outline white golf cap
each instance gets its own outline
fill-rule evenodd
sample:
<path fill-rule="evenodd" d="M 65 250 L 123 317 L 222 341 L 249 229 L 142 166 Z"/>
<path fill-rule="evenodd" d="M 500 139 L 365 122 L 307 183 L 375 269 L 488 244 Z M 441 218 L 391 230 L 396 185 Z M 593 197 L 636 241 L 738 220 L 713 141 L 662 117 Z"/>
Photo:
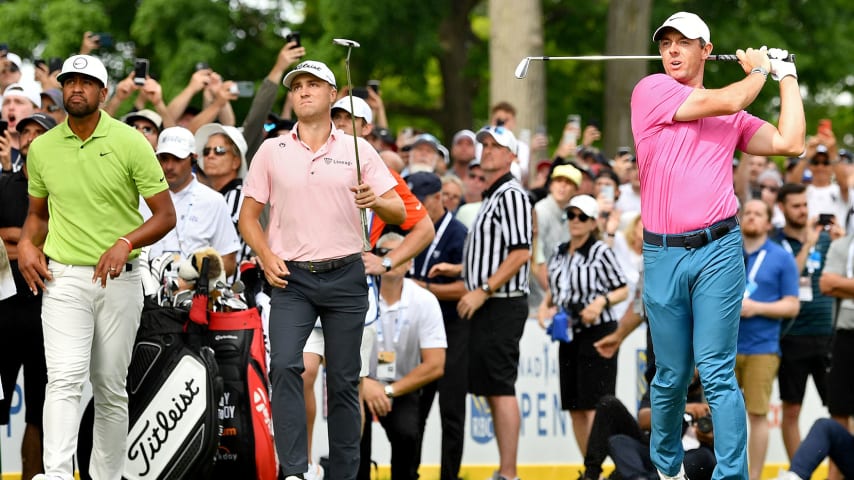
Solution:
<path fill-rule="evenodd" d="M 677 12 L 670 16 L 653 34 L 653 42 L 657 42 L 665 28 L 673 28 L 689 39 L 701 39 L 707 43 L 710 43 L 710 31 L 707 25 L 700 17 L 695 14 L 687 12 Z"/>
<path fill-rule="evenodd" d="M 567 210 L 570 208 L 578 208 L 582 212 L 592 218 L 598 218 L 598 202 L 591 195 L 577 195 L 572 197 L 568 205 Z"/>
<path fill-rule="evenodd" d="M 31 87 L 25 86 L 23 84 L 13 83 L 8 86 L 2 93 L 2 97 L 21 97 L 26 99 L 35 105 L 36 108 L 41 108 L 41 94 Z"/>
<path fill-rule="evenodd" d="M 193 134 L 187 129 L 183 127 L 177 126 L 167 128 L 162 131 L 159 136 L 156 151 L 157 155 L 164 153 L 171 154 L 178 158 L 184 159 L 190 156 L 195 150 L 195 140 Z"/>
<path fill-rule="evenodd" d="M 513 133 L 505 127 L 501 126 L 496 127 L 494 126 L 487 126 L 478 131 L 476 138 L 478 142 L 482 143 L 486 136 L 492 136 L 495 141 L 502 146 L 510 150 L 515 156 L 518 150 L 517 145 L 517 141 Z"/>
<path fill-rule="evenodd" d="M 364 99 L 354 96 L 352 99 L 355 112 L 355 117 L 364 119 L 366 123 L 371 124 L 373 115 L 370 107 Z M 344 96 L 333 104 L 332 109 L 333 114 L 336 109 L 341 109 L 351 114 L 353 114 L 350 107 L 350 96 Z"/>
<path fill-rule="evenodd" d="M 124 123 L 131 124 L 134 120 L 143 119 L 152 122 L 159 132 L 162 128 L 162 117 L 155 112 L 149 109 L 142 109 L 127 114 L 121 119 Z"/>
<path fill-rule="evenodd" d="M 22 60 L 20 56 L 14 53 L 10 52 L 9 51 L 6 55 L 6 59 L 16 66 L 20 71 L 23 67 L 23 65 Z"/>
<path fill-rule="evenodd" d="M 336 81 L 333 73 L 323 62 L 309 60 L 300 63 L 286 75 L 283 81 L 283 85 L 288 88 L 290 88 L 291 83 L 294 78 L 299 75 L 305 73 L 312 75 L 320 79 L 325 81 L 337 89 Z"/>
<path fill-rule="evenodd" d="M 236 127 L 230 126 L 226 126 L 216 123 L 211 123 L 202 126 L 195 132 L 195 147 L 198 158 L 199 167 L 204 171 L 204 160 L 203 149 L 209 137 L 215 134 L 224 134 L 236 145 L 240 153 L 241 161 L 241 166 L 237 174 L 241 178 L 245 177 L 246 171 L 246 161 L 245 156 L 248 150 L 247 142 L 240 131 Z"/>
<path fill-rule="evenodd" d="M 455 145 L 459 141 L 464 138 L 470 139 L 472 143 L 476 143 L 476 134 L 472 131 L 467 129 L 463 129 L 455 133 L 452 140 L 452 145 Z"/>
<path fill-rule="evenodd" d="M 61 85 L 65 78 L 72 74 L 78 73 L 92 77 L 100 81 L 105 88 L 108 83 L 108 73 L 103 63 L 96 57 L 88 55 L 74 55 L 65 60 L 62 67 L 61 72 L 57 77 L 57 79 Z"/>

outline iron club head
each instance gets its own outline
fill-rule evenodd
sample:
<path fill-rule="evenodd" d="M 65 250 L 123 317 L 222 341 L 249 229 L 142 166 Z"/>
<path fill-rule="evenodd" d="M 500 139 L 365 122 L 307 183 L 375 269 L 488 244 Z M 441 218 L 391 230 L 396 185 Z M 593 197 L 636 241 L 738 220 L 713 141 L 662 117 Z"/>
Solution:
<path fill-rule="evenodd" d="M 337 38 L 333 39 L 333 44 L 342 46 L 359 48 L 360 44 L 357 42 L 353 40 L 346 39 L 340 38 Z"/>
<path fill-rule="evenodd" d="M 526 77 L 530 63 L 531 57 L 524 57 L 520 62 L 516 68 L 515 72 L 515 76 L 518 80 Z"/>

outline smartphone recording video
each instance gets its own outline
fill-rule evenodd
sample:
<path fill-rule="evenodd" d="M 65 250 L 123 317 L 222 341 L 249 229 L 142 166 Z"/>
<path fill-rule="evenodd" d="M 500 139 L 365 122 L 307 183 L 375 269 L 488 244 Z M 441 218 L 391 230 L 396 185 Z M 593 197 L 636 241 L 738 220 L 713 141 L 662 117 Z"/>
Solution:
<path fill-rule="evenodd" d="M 140 86 L 144 85 L 145 81 L 149 74 L 149 59 L 138 58 L 135 62 L 134 69 L 134 75 L 133 80 L 135 85 Z"/>

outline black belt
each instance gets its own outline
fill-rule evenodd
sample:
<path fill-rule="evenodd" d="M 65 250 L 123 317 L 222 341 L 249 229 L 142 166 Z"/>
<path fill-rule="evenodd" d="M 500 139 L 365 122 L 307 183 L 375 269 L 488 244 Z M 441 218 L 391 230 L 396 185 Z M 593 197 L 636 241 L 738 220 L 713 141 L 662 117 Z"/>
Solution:
<path fill-rule="evenodd" d="M 668 247 L 680 247 L 688 249 L 694 249 L 699 248 L 712 241 L 719 239 L 734 229 L 738 224 L 737 216 L 733 216 L 716 223 L 705 229 L 679 234 L 671 234 L 663 235 L 654 233 L 644 230 L 643 235 L 644 242 L 658 246 L 664 246 L 665 242 Z"/>
<path fill-rule="evenodd" d="M 332 271 L 352 263 L 360 259 L 361 259 L 361 253 L 355 253 L 347 256 L 327 260 L 311 261 L 287 261 L 286 263 L 289 267 L 293 267 L 308 271 L 312 273 L 322 273 Z"/>

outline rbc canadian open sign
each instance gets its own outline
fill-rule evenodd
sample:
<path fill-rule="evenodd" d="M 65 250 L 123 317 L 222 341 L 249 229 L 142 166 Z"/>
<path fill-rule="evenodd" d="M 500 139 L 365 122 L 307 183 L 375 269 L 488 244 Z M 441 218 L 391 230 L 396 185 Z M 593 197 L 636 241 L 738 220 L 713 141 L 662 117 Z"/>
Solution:
<path fill-rule="evenodd" d="M 161 387 L 157 395 L 149 404 L 131 429 L 128 436 L 128 447 L 124 469 L 124 477 L 130 480 L 145 480 L 157 478 L 172 467 L 173 459 L 198 424 L 205 412 L 205 408 L 208 402 L 206 388 L 206 370 L 204 365 L 190 356 L 185 356 L 178 364 L 170 376 Z"/>

